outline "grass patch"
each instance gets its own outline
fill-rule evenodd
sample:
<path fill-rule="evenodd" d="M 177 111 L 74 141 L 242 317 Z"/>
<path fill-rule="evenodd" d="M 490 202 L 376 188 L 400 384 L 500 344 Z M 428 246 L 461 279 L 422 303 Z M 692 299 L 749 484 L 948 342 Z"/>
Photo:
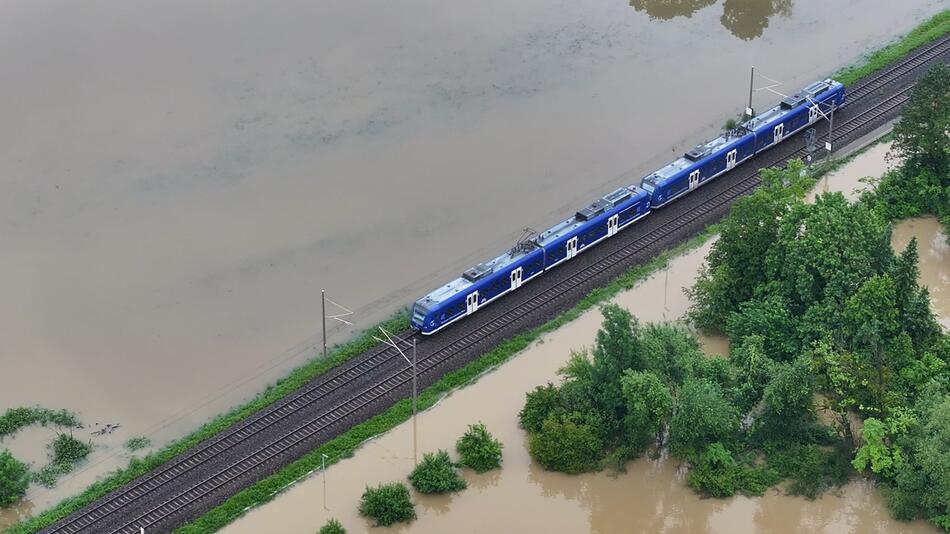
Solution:
<path fill-rule="evenodd" d="M 14 525 L 6 530 L 4 534 L 32 534 L 62 519 L 99 498 L 183 453 L 207 439 L 261 410 L 299 388 L 311 380 L 376 345 L 373 335 L 373 329 L 368 329 L 352 341 L 333 349 L 326 359 L 315 359 L 296 369 L 286 377 L 280 380 L 249 402 L 215 418 L 187 436 L 145 457 L 131 459 L 127 467 L 116 471 L 93 484 L 81 493 L 32 518 Z M 404 310 L 380 324 L 390 331 L 400 331 L 408 326 L 408 312 Z"/>
<path fill-rule="evenodd" d="M 877 72 L 894 63 L 909 53 L 918 48 L 942 37 L 950 32 L 950 9 L 940 12 L 918 26 L 905 36 L 890 44 L 868 55 L 859 63 L 842 69 L 835 73 L 832 77 L 847 86 L 853 84 L 860 79 Z"/>
<path fill-rule="evenodd" d="M 23 428 L 34 425 L 48 426 L 50 425 L 68 428 L 82 428 L 81 422 L 75 414 L 66 410 L 53 410 L 37 406 L 35 407 L 20 407 L 7 409 L 0 417 L 0 440 L 13 435 Z"/>
<path fill-rule="evenodd" d="M 139 436 L 128 439 L 124 444 L 124 447 L 130 451 L 134 452 L 151 446 L 151 441 L 148 437 Z"/>

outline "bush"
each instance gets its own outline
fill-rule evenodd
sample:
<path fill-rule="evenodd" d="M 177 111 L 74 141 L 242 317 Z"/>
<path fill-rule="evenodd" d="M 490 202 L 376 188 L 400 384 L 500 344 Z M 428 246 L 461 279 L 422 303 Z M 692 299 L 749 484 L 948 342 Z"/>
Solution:
<path fill-rule="evenodd" d="M 331 518 L 325 525 L 321 527 L 317 534 L 347 534 L 345 529 L 340 522 L 335 519 Z"/>
<path fill-rule="evenodd" d="M 779 481 L 780 477 L 775 470 L 751 467 L 747 467 L 736 462 L 731 453 L 721 443 L 713 443 L 702 454 L 697 464 L 690 472 L 688 476 L 688 485 L 702 495 L 720 498 L 729 497 L 738 493 L 749 495 L 763 495 L 766 489 Z"/>
<path fill-rule="evenodd" d="M 459 491 L 467 487 L 466 482 L 460 477 L 447 452 L 440 449 L 437 453 L 428 453 L 423 456 L 423 460 L 419 463 L 408 477 L 414 488 L 423 494 L 443 493 Z"/>
<path fill-rule="evenodd" d="M 767 464 L 782 476 L 792 479 L 787 491 L 793 495 L 800 495 L 810 499 L 815 499 L 826 489 L 843 485 L 851 476 L 852 470 L 849 460 L 850 452 L 840 446 L 831 450 L 813 445 L 784 446 L 769 452 Z"/>
<path fill-rule="evenodd" d="M 584 422 L 581 414 L 574 413 L 567 415 L 552 414 L 544 421 L 541 431 L 531 435 L 529 446 L 531 456 L 546 469 L 568 473 L 580 473 L 597 467 L 603 453 L 603 443 L 599 436 L 601 432 L 590 423 Z"/>
<path fill-rule="evenodd" d="M 78 462 L 86 458 L 92 450 L 91 444 L 82 442 L 71 435 L 63 434 L 59 434 L 51 445 L 52 451 L 52 459 L 53 463 L 60 464 L 66 463 L 71 464 Z"/>
<path fill-rule="evenodd" d="M 30 481 L 29 472 L 27 465 L 13 457 L 9 450 L 4 450 L 0 455 L 0 507 L 6 507 L 12 505 L 24 496 L 28 487 Z"/>
<path fill-rule="evenodd" d="M 460 465 L 470 468 L 480 473 L 501 467 L 503 445 L 488 432 L 484 424 L 479 423 L 474 425 L 469 425 L 468 429 L 456 443 L 456 448 L 461 458 Z"/>
<path fill-rule="evenodd" d="M 362 496 L 358 509 L 361 516 L 368 517 L 376 521 L 376 526 L 388 526 L 398 522 L 409 522 L 417 517 L 409 491 L 405 484 L 398 482 L 394 482 L 385 485 L 381 484 L 376 488 L 367 487 Z"/>
<path fill-rule="evenodd" d="M 549 414 L 560 409 L 560 394 L 558 388 L 549 382 L 546 386 L 537 386 L 534 391 L 527 393 L 525 405 L 519 413 L 519 423 L 521 427 L 529 432 L 536 432 L 540 431 L 542 424 Z"/>

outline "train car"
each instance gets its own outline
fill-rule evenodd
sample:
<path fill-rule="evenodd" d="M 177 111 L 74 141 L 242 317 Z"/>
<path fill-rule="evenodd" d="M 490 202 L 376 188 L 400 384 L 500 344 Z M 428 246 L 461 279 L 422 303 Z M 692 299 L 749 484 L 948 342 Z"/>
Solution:
<path fill-rule="evenodd" d="M 595 201 L 574 215 L 531 239 L 521 241 L 505 254 L 467 270 L 461 277 L 432 292 L 413 303 L 410 324 L 425 335 L 431 334 L 468 315 L 609 237 L 658 208 L 705 184 L 764 150 L 768 149 L 823 117 L 834 107 L 839 107 L 844 103 L 845 89 L 841 83 L 827 79 L 809 85 L 766 112 L 758 115 L 711 141 L 698 145 L 673 162 L 643 178 L 640 187 L 634 186 L 619 189 Z"/>
<path fill-rule="evenodd" d="M 506 253 L 488 262 L 479 264 L 464 272 L 462 276 L 416 301 L 412 308 L 411 325 L 427 336 L 468 315 L 517 288 L 547 270 L 573 257 L 594 244 L 613 235 L 649 213 L 649 194 L 643 190 L 632 186 L 616 190 L 579 211 L 574 216 L 531 239 L 520 242 Z"/>
<path fill-rule="evenodd" d="M 574 257 L 590 247 L 611 236 L 649 213 L 649 194 L 644 190 L 635 186 L 618 189 L 580 210 L 572 217 L 539 234 L 535 241 L 546 251 L 546 271 Z"/>
<path fill-rule="evenodd" d="M 507 252 L 488 262 L 481 263 L 465 271 L 461 277 L 456 279 L 415 302 L 412 309 L 411 326 L 417 329 L 424 334 L 431 334 L 472 313 L 544 272 L 545 263 L 544 250 L 531 240 L 517 245 Z"/>
<path fill-rule="evenodd" d="M 830 79 L 826 79 L 812 84 L 784 99 L 776 106 L 742 124 L 743 128 L 755 134 L 755 153 L 762 151 L 775 145 L 828 115 L 833 104 L 836 109 L 844 103 L 845 89 L 841 83 Z"/>
<path fill-rule="evenodd" d="M 741 128 L 737 128 L 711 141 L 698 145 L 673 162 L 643 178 L 640 186 L 651 194 L 651 208 L 659 208 L 701 186 L 755 155 L 755 138 L 753 134 Z"/>

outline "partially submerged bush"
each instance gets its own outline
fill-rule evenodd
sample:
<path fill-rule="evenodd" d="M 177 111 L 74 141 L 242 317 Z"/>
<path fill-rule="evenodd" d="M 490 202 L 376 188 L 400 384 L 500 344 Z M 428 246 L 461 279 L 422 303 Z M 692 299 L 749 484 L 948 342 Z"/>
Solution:
<path fill-rule="evenodd" d="M 409 522 L 417 517 L 407 486 L 400 482 L 393 482 L 388 484 L 381 484 L 375 488 L 367 487 L 363 494 L 358 508 L 360 515 L 374 519 L 377 526 L 388 526 L 398 522 Z"/>
<path fill-rule="evenodd" d="M 531 456 L 546 469 L 568 473 L 579 473 L 593 469 L 598 466 L 603 452 L 603 443 L 599 437 L 600 431 L 589 422 L 583 421 L 579 413 L 567 415 L 552 414 L 544 421 L 541 431 L 531 435 L 529 445 Z"/>
<path fill-rule="evenodd" d="M 321 527 L 317 534 L 347 534 L 345 529 L 340 522 L 335 519 L 331 518 L 325 525 Z"/>
<path fill-rule="evenodd" d="M 25 494 L 30 481 L 29 472 L 27 465 L 13 457 L 9 450 L 5 450 L 0 453 L 0 507 L 6 507 L 13 504 L 22 498 Z"/>
<path fill-rule="evenodd" d="M 146 437 L 139 436 L 131 438 L 125 442 L 124 446 L 129 450 L 134 452 L 151 446 L 151 440 Z"/>
<path fill-rule="evenodd" d="M 420 492 L 427 494 L 459 491 L 467 487 L 466 482 L 460 477 L 447 452 L 440 449 L 437 453 L 426 453 L 421 461 L 408 477 L 414 488 Z"/>
<path fill-rule="evenodd" d="M 488 432 L 483 423 L 469 425 L 467 432 L 456 442 L 456 448 L 461 457 L 460 464 L 481 473 L 501 466 L 503 445 Z"/>

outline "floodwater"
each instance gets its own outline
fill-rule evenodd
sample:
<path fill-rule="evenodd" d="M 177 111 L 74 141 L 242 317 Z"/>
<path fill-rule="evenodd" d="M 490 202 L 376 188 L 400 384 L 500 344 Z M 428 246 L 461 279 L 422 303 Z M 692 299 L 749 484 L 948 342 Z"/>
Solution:
<path fill-rule="evenodd" d="M 921 217 L 904 220 L 895 225 L 892 238 L 892 245 L 896 252 L 903 251 L 912 238 L 916 238 L 919 257 L 920 283 L 929 289 L 932 309 L 945 329 L 950 329 L 950 247 L 947 242 L 947 237 L 942 226 L 935 217 Z"/>
<path fill-rule="evenodd" d="M 248 2 L 6 0 L 0 7 L 0 61 L 4 66 L 0 139 L 0 407 L 39 404 L 78 411 L 87 424 L 122 424 L 116 435 L 104 439 L 86 467 L 53 492 L 32 489 L 29 496 L 40 509 L 127 460 L 118 443 L 142 433 L 160 445 L 250 395 L 315 353 L 320 331 L 319 290 L 354 311 L 357 326 L 367 326 L 514 241 L 523 227 L 544 228 L 593 197 L 634 180 L 718 129 L 725 119 L 745 106 L 749 64 L 793 89 L 828 73 L 943 8 L 942 0 L 845 0 L 830 14 L 823 0 L 632 1 L 488 1 L 453 5 L 427 0 L 384 3 L 359 0 Z M 330 341 L 344 340 L 352 330 L 333 327 Z M 758 93 L 756 106 L 773 103 L 774 95 Z"/>
<path fill-rule="evenodd" d="M 339 519 L 350 532 L 489 532 L 614 533 L 625 532 L 790 533 L 934 533 L 938 531 L 926 522 L 901 523 L 890 517 L 882 497 L 871 482 L 860 478 L 814 501 L 786 496 L 775 488 L 760 498 L 700 499 L 686 486 L 682 466 L 669 457 L 633 461 L 622 475 L 608 472 L 571 476 L 545 471 L 532 461 L 527 451 L 526 434 L 517 427 L 517 413 L 527 391 L 548 381 L 558 381 L 557 369 L 565 364 L 572 350 L 591 345 L 601 317 L 595 309 L 544 337 L 513 359 L 469 386 L 455 392 L 429 411 L 364 445 L 355 455 L 295 485 L 274 501 L 252 511 L 224 530 L 229 534 L 249 534 L 266 531 L 292 534 L 313 532 L 331 517 Z M 415 458 L 440 448 L 454 451 L 454 440 L 463 433 L 467 424 L 480 420 L 505 444 L 503 469 L 480 475 L 464 470 L 469 489 L 451 496 L 416 496 L 418 520 L 390 528 L 370 528 L 370 523 L 357 515 L 356 505 L 365 486 L 402 479 L 412 470 Z M 632 311 L 641 321 L 674 320 L 683 316 L 690 304 L 682 289 L 691 286 L 714 240 L 680 257 L 631 290 L 620 294 L 613 300 Z M 927 284 L 947 283 L 946 257 L 923 252 L 930 249 L 947 251 L 934 219 L 914 219 L 900 223 L 895 230 L 894 246 L 901 247 L 914 234 L 921 243 L 921 279 Z M 887 145 L 875 145 L 829 178 L 826 188 L 853 196 L 862 176 L 880 174 Z M 704 348 L 711 353 L 728 353 L 724 338 L 702 338 Z M 944 303 L 933 306 L 944 321 L 949 317 Z M 493 405 L 508 409 L 486 410 L 484 400 L 490 394 Z M 942 276 L 929 274 L 939 263 L 944 269 Z"/>
<path fill-rule="evenodd" d="M 369 531 L 369 523 L 356 515 L 356 504 L 364 486 L 402 478 L 412 469 L 414 456 L 440 448 L 450 449 L 467 424 L 481 419 L 505 445 L 503 470 L 487 474 L 463 473 L 471 488 L 450 497 L 416 496 L 420 518 L 411 524 L 373 532 L 601 532 L 705 532 L 716 533 L 769 532 L 815 532 L 844 533 L 885 532 L 930 533 L 936 531 L 925 522 L 899 523 L 890 518 L 878 492 L 868 481 L 858 480 L 813 502 L 785 496 L 774 490 L 763 498 L 699 499 L 685 484 L 681 465 L 668 458 L 630 462 L 626 473 L 615 475 L 607 472 L 573 477 L 547 472 L 532 462 L 527 452 L 525 433 L 517 427 L 516 413 L 526 391 L 544 382 L 557 380 L 557 369 L 565 363 L 571 349 L 590 345 L 599 323 L 599 313 L 591 312 L 546 337 L 501 368 L 445 399 L 439 406 L 419 416 L 415 426 L 416 439 L 413 447 L 413 423 L 407 423 L 367 444 L 355 456 L 329 468 L 324 477 L 317 474 L 289 490 L 276 501 L 255 510 L 225 530 L 232 534 L 262 532 L 310 533 L 331 517 L 337 517 L 350 531 Z M 677 320 L 690 305 L 682 289 L 691 285 L 713 241 L 682 256 L 632 290 L 616 296 L 615 301 L 631 310 L 643 321 Z M 829 178 L 829 188 L 851 192 L 857 182 L 840 173 Z M 702 339 L 707 352 L 722 354 L 729 351 L 724 337 Z M 507 410 L 485 410 L 484 397 L 490 391 L 495 405 L 511 407 Z M 876 155 L 874 147 L 853 163 L 859 169 Z"/>

